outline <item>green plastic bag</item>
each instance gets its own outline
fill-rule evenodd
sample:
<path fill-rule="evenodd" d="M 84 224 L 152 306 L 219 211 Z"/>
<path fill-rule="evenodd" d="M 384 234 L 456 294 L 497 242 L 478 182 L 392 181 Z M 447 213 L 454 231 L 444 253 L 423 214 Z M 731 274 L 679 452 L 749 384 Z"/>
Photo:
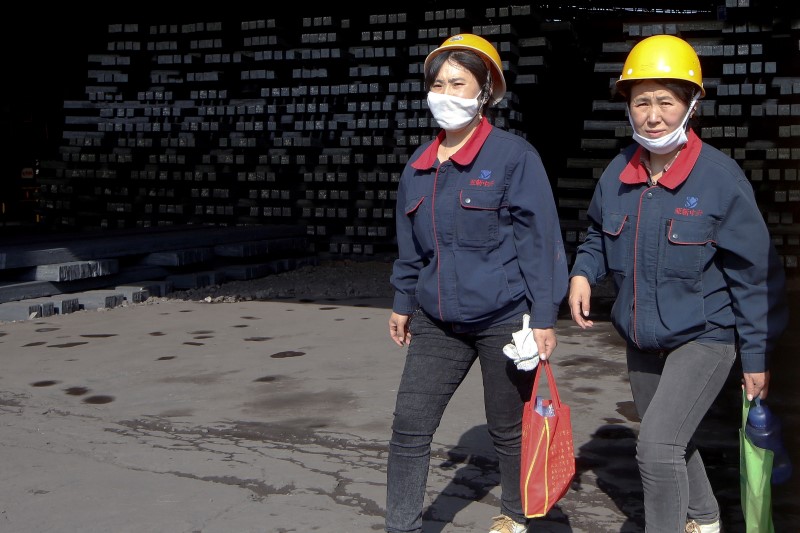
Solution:
<path fill-rule="evenodd" d="M 771 476 L 774 457 L 773 451 L 757 447 L 750 441 L 745 432 L 747 418 L 752 402 L 747 400 L 745 391 L 743 390 L 742 426 L 739 430 L 740 450 L 740 472 L 741 504 L 746 526 L 746 533 L 775 533 L 772 515 Z"/>

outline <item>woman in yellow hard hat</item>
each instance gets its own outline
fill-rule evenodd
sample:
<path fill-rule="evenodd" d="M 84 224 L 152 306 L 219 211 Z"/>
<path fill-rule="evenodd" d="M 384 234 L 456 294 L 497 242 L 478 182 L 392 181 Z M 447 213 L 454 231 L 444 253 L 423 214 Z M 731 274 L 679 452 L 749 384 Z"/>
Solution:
<path fill-rule="evenodd" d="M 550 356 L 556 346 L 555 321 L 567 287 L 567 268 L 556 207 L 549 181 L 538 152 L 524 138 L 495 127 L 485 118 L 488 107 L 504 99 L 506 88 L 501 59 L 493 45 L 478 35 L 461 34 L 450 37 L 426 57 L 424 68 L 428 107 L 441 129 L 436 137 L 417 148 L 403 171 L 398 185 L 396 219 L 398 254 L 390 280 L 396 291 L 389 323 L 389 336 L 398 346 L 407 347 L 406 362 L 397 393 L 387 471 L 386 532 L 421 532 L 432 439 L 449 401 L 473 364 L 479 360 L 483 378 L 485 419 L 499 460 L 501 492 L 500 510 L 489 529 L 491 533 L 521 533 L 527 529 L 520 496 L 520 450 L 523 404 L 530 394 L 537 362 Z M 517 347 L 512 332 L 521 339 L 529 339 Z"/>
<path fill-rule="evenodd" d="M 673 35 L 656 35 L 640 41 L 630 52 L 615 87 L 626 100 L 635 143 L 616 156 L 601 175 L 587 213 L 590 223 L 585 241 L 580 245 L 570 275 L 569 304 L 573 320 L 582 328 L 591 327 L 590 310 L 591 286 L 610 275 L 619 291 L 612 310 L 612 322 L 627 344 L 628 373 L 634 402 L 641 420 L 636 452 L 644 492 L 645 526 L 647 533 L 718 533 L 721 527 L 720 512 L 699 453 L 691 437 L 720 392 L 739 353 L 747 398 L 767 398 L 769 383 L 768 356 L 787 323 L 784 270 L 745 174 L 733 159 L 702 141 L 687 124 L 705 93 L 700 62 L 691 44 Z"/>

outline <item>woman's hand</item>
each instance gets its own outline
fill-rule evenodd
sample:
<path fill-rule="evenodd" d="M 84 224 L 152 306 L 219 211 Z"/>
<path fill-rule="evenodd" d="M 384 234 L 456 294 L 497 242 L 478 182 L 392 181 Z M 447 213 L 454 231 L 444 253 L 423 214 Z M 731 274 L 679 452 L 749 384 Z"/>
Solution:
<path fill-rule="evenodd" d="M 743 389 L 745 390 L 748 401 L 751 401 L 757 397 L 763 400 L 767 398 L 770 378 L 770 371 L 758 373 L 743 373 Z"/>
<path fill-rule="evenodd" d="M 553 328 L 541 329 L 532 328 L 532 330 L 534 339 L 537 345 L 539 356 L 541 360 L 546 360 L 550 357 L 557 345 L 557 338 Z"/>
<path fill-rule="evenodd" d="M 392 339 L 398 346 L 402 347 L 408 344 L 411 339 L 411 334 L 408 328 L 410 321 L 410 315 L 403 315 L 393 312 L 392 313 L 389 320 L 389 334 Z"/>
<path fill-rule="evenodd" d="M 571 277 L 569 290 L 568 303 L 572 318 L 582 329 L 593 326 L 593 321 L 589 320 L 590 307 L 591 287 L 587 278 L 583 276 L 577 276 Z"/>

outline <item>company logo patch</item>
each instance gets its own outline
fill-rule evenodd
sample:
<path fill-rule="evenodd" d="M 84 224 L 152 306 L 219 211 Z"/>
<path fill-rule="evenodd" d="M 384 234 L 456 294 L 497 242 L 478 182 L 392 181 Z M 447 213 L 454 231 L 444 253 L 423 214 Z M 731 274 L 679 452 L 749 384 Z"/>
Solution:
<path fill-rule="evenodd" d="M 470 179 L 470 185 L 474 186 L 485 187 L 490 187 L 494 185 L 495 181 L 490 179 L 492 174 L 490 170 L 481 170 L 478 178 L 474 178 Z"/>
<path fill-rule="evenodd" d="M 688 216 L 700 216 L 704 213 L 701 209 L 697 209 L 699 202 L 699 198 L 692 196 L 687 196 L 683 207 L 677 207 L 675 210 L 675 214 L 679 215 Z"/>

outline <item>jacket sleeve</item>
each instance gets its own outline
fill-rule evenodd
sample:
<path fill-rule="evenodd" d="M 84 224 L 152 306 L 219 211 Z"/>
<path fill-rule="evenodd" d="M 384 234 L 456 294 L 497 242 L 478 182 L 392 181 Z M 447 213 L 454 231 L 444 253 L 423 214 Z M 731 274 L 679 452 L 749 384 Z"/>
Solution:
<path fill-rule="evenodd" d="M 398 257 L 393 264 L 393 268 L 390 281 L 395 290 L 392 309 L 396 313 L 404 315 L 411 315 L 418 306 L 416 295 L 416 288 L 419 272 L 423 264 L 423 260 L 414 243 L 411 220 L 406 213 L 406 190 L 404 186 L 405 180 L 401 179 L 398 188 L 395 214 L 396 228 L 396 235 L 398 247 Z M 407 166 L 403 176 L 411 169 Z"/>
<path fill-rule="evenodd" d="M 605 255 L 605 247 L 602 229 L 602 199 L 603 193 L 600 181 L 596 187 L 587 212 L 590 222 L 585 240 L 579 245 L 569 278 L 580 275 L 587 278 L 591 286 L 595 285 L 607 275 L 608 270 Z"/>
<path fill-rule="evenodd" d="M 731 295 L 739 343 L 743 372 L 762 372 L 768 369 L 768 357 L 776 342 L 788 323 L 788 310 L 785 297 L 786 291 L 784 270 L 756 201 L 751 185 L 743 174 L 738 178 L 724 218 L 719 225 L 717 247 L 723 251 L 723 268 Z"/>
<path fill-rule="evenodd" d="M 553 327 L 557 319 L 558 311 L 567 289 L 567 266 L 559 219 L 550 183 L 539 155 L 533 150 L 528 150 L 511 170 L 508 193 L 510 214 L 512 218 L 514 240 L 517 252 L 517 260 L 525 282 L 527 295 L 530 303 L 530 327 L 540 329 Z"/>

